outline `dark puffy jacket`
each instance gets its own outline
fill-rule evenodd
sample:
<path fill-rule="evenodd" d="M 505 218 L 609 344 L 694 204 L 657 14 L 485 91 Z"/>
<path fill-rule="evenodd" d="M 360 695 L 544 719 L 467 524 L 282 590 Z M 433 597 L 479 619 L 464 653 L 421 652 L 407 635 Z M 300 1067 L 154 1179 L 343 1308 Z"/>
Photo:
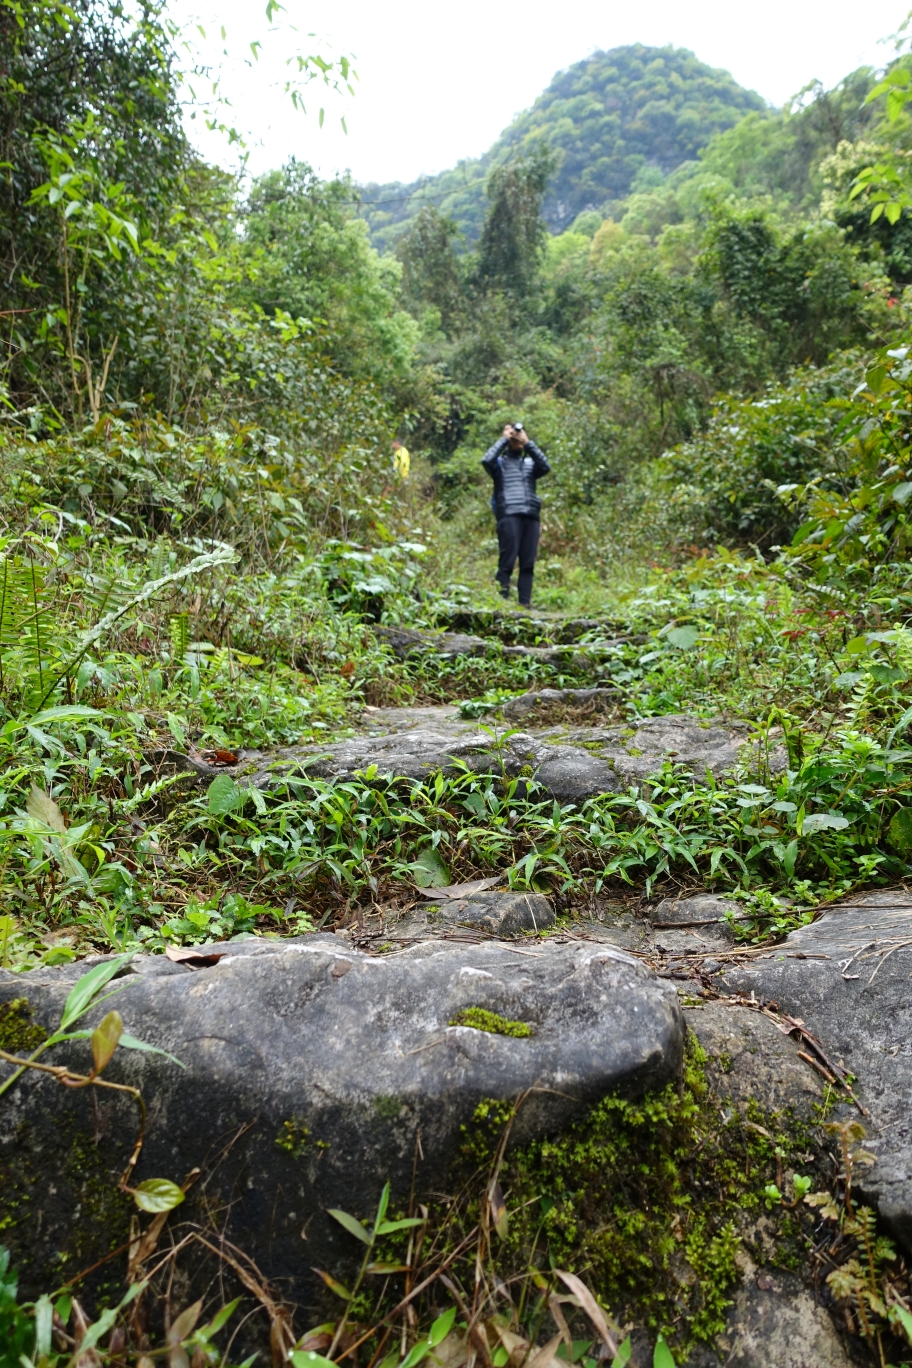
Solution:
<path fill-rule="evenodd" d="M 493 509 L 497 518 L 513 515 L 519 515 L 540 518 L 541 501 L 536 494 L 536 480 L 550 472 L 548 460 L 534 442 L 529 440 L 521 452 L 513 453 L 506 438 L 502 437 L 485 454 L 481 464 L 494 481 Z"/>

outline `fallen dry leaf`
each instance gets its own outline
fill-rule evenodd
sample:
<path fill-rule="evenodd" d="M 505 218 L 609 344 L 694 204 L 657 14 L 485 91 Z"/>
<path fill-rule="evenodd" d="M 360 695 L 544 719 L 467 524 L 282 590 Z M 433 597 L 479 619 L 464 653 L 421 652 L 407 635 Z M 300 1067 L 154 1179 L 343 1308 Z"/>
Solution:
<path fill-rule="evenodd" d="M 617 1344 L 607 1324 L 604 1313 L 591 1292 L 577 1275 L 555 1269 L 556 1274 L 579 1299 L 583 1308 L 606 1348 L 610 1356 L 617 1356 Z"/>
<path fill-rule="evenodd" d="M 217 949 L 208 947 L 178 947 L 168 946 L 165 951 L 166 957 L 175 962 L 187 964 L 191 968 L 199 968 L 212 966 L 231 951 L 227 949 Z"/>
<path fill-rule="evenodd" d="M 557 1350 L 563 1338 L 562 1334 L 558 1333 L 535 1353 L 527 1362 L 526 1368 L 548 1368 L 552 1361 L 556 1359 Z"/>

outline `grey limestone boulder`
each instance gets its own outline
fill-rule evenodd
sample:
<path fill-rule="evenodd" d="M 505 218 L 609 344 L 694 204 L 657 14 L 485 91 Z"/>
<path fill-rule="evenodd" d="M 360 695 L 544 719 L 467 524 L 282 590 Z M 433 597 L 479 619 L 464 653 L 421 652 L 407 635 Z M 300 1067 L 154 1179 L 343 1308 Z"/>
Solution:
<path fill-rule="evenodd" d="M 688 897 L 663 899 L 651 914 L 651 927 L 657 952 L 670 956 L 677 955 L 695 958 L 723 951 L 735 940 L 729 919 L 736 911 L 737 905 L 709 893 Z"/>
<path fill-rule="evenodd" d="M 609 762 L 624 785 L 645 780 L 649 774 L 657 772 L 666 760 L 690 768 L 697 778 L 702 778 L 707 770 L 717 777 L 735 767 L 747 736 L 747 727 L 741 724 L 728 724 L 681 714 L 672 714 L 645 719 L 625 726 L 568 730 L 562 739 L 569 743 L 583 742 Z M 550 732 L 543 732 L 543 739 L 550 739 Z"/>
<path fill-rule="evenodd" d="M 698 1348 L 686 1361 L 686 1368 L 835 1368 L 870 1361 L 840 1333 L 830 1313 L 798 1275 L 772 1266 L 776 1247 L 766 1236 L 762 1215 L 747 1218 L 742 1234 L 755 1254 L 771 1261 L 758 1267 L 742 1244 L 738 1257 L 741 1279 L 726 1314 L 725 1330 L 712 1344 Z M 684 1018 L 706 1053 L 706 1072 L 712 1104 L 726 1113 L 737 1110 L 747 1119 L 758 1105 L 766 1113 L 781 1113 L 811 1130 L 817 1125 L 824 1090 L 822 1078 L 800 1057 L 801 1043 L 782 1033 L 770 1018 L 736 1001 L 708 999 L 703 1005 L 687 1007 Z M 689 898 L 677 904 L 681 909 L 699 900 Z"/>
<path fill-rule="evenodd" d="M 871 1116 L 863 1121 L 868 1131 L 864 1146 L 878 1158 L 870 1172 L 860 1171 L 856 1182 L 908 1250 L 912 1248 L 912 988 L 912 900 L 903 890 L 870 893 L 825 910 L 815 922 L 792 933 L 783 944 L 745 966 L 727 969 L 718 981 L 735 990 L 776 1002 L 781 1010 L 799 1019 L 818 1037 L 829 1057 L 856 1076 L 855 1090 Z"/>
<path fill-rule="evenodd" d="M 837 1331 L 830 1313 L 815 1301 L 814 1293 L 794 1274 L 775 1269 L 757 1269 L 748 1263 L 744 1278 L 727 1313 L 725 1332 L 717 1338 L 715 1346 L 702 1348 L 688 1358 L 685 1368 L 771 1368 L 847 1368 L 869 1360 L 855 1357 Z"/>
<path fill-rule="evenodd" d="M 580 943 L 475 944 L 427 943 L 386 956 L 361 955 L 330 935 L 288 942 L 250 941 L 231 946 L 216 964 L 195 970 L 161 960 L 141 959 L 115 1002 L 130 1033 L 177 1056 L 183 1068 L 158 1055 L 118 1051 L 108 1076 L 141 1088 L 150 1119 L 138 1176 L 178 1180 L 199 1165 L 206 1201 L 227 1213 L 227 1235 L 296 1301 L 312 1308 L 316 1301 L 314 1267 L 340 1267 L 351 1255 L 350 1240 L 326 1214 L 328 1206 L 369 1215 L 387 1178 L 396 1204 L 407 1202 L 415 1165 L 416 1195 L 441 1190 L 475 1108 L 485 1099 L 512 1101 L 528 1093 L 511 1132 L 516 1141 L 557 1130 L 581 1108 L 614 1090 L 634 1096 L 677 1076 L 682 1066 L 683 1026 L 676 995 L 639 962 L 609 947 Z M 113 1192 L 137 1129 L 132 1100 L 61 1088 L 53 1079 L 33 1074 L 18 1081 L 0 1107 L 0 1215 L 26 1295 L 60 1281 L 59 1267 L 89 1254 L 72 1247 L 100 1217 L 95 1191 Z M 0 975 L 0 1006 L 25 997 L 37 1023 L 55 1025 L 67 992 L 85 965 Z M 474 1006 L 530 1028 L 525 1038 L 450 1024 L 458 1012 Z M 75 1044 L 56 1051 L 75 1067 L 87 1064 L 88 1045 Z M 118 1229 L 95 1230 L 95 1248 L 116 1246 Z"/>
<path fill-rule="evenodd" d="M 388 646 L 399 659 L 404 659 L 413 653 L 431 653 L 450 658 L 462 655 L 476 656 L 485 654 L 488 649 L 488 642 L 483 638 L 460 632 L 438 632 L 398 627 L 379 626 L 374 628 L 376 636 Z"/>
<path fill-rule="evenodd" d="M 510 732 L 508 727 L 499 742 L 475 723 L 463 720 L 450 707 L 376 708 L 366 713 L 362 729 L 353 737 L 323 745 L 292 746 L 267 753 L 256 751 L 241 752 L 238 765 L 216 767 L 173 751 L 157 751 L 151 758 L 158 767 L 184 769 L 206 782 L 223 773 L 266 788 L 297 772 L 319 777 L 349 779 L 375 765 L 377 772 L 419 779 L 458 762 L 479 773 L 535 778 L 559 802 L 580 802 L 603 793 L 621 792 L 632 784 L 641 784 L 667 760 L 687 766 L 699 780 L 708 770 L 716 777 L 735 767 L 746 740 L 746 728 L 678 714 L 645 719 L 629 726 L 549 727 Z M 599 690 L 565 691 L 597 697 Z"/>
<path fill-rule="evenodd" d="M 483 890 L 466 897 L 449 897 L 428 901 L 410 910 L 387 927 L 387 934 L 394 939 L 431 938 L 447 935 L 458 935 L 467 931 L 497 938 L 510 938 L 547 929 L 555 925 L 555 916 L 549 900 L 545 895 L 533 893 L 497 892 Z M 434 891 L 428 890 L 426 896 Z"/>
<path fill-rule="evenodd" d="M 823 1096 L 823 1083 L 820 1075 L 801 1058 L 799 1042 L 783 1033 L 770 1018 L 735 1001 L 710 999 L 699 1006 L 690 1005 L 685 1011 L 686 1022 L 707 1054 L 706 1071 L 711 1093 L 723 1106 L 737 1108 L 746 1114 L 746 1109 L 757 1103 L 765 1112 L 788 1112 L 805 1126 L 814 1126 L 818 1117 L 818 1108 Z"/>
<path fill-rule="evenodd" d="M 373 764 L 380 771 L 418 778 L 459 761 L 477 772 L 499 774 L 502 766 L 508 777 L 534 776 L 550 795 L 562 802 L 581 802 L 598 794 L 623 791 L 630 783 L 641 783 L 667 760 L 688 766 L 699 779 L 708 770 L 718 776 L 736 765 L 746 730 L 679 715 L 646 719 L 631 727 L 587 727 L 575 730 L 518 731 L 505 735 L 498 746 L 489 735 L 457 719 L 446 709 L 421 709 L 415 726 L 404 725 L 385 734 L 369 733 L 324 747 L 308 746 L 278 752 L 269 768 L 256 775 L 254 782 L 267 783 L 275 776 L 298 767 L 324 777 L 349 777 Z"/>

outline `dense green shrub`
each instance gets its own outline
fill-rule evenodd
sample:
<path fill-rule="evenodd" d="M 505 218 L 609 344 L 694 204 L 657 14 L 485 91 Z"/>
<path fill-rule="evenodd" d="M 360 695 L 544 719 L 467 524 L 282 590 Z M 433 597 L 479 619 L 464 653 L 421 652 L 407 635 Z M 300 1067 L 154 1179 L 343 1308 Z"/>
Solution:
<path fill-rule="evenodd" d="M 852 408 L 851 394 L 858 382 L 861 358 L 853 353 L 822 368 L 801 368 L 785 383 L 770 384 L 759 398 L 723 398 L 716 406 L 706 432 L 665 455 L 657 467 L 658 478 L 670 501 L 673 523 L 681 540 L 699 544 L 756 544 L 765 550 L 789 540 L 801 519 L 776 494 L 778 485 L 804 483 L 840 466 L 843 425 Z"/>

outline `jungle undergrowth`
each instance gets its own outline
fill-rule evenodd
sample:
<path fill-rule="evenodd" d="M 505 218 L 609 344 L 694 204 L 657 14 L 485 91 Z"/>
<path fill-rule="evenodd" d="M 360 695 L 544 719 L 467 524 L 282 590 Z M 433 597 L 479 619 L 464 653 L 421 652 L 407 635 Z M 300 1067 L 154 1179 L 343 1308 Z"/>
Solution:
<path fill-rule="evenodd" d="M 741 898 L 753 918 L 736 926 L 742 939 L 776 939 L 848 889 L 904 877 L 912 850 L 912 751 L 905 748 L 912 700 L 912 635 L 903 623 L 912 598 L 906 564 L 886 562 L 856 588 L 827 595 L 792 565 L 726 552 L 692 557 L 588 603 L 589 621 L 511 613 L 428 578 L 426 544 L 437 525 L 409 493 L 398 524 L 390 496 L 373 543 L 330 536 L 306 550 L 304 505 L 290 517 L 291 467 L 272 462 L 267 516 L 255 442 L 231 448 L 232 504 L 196 504 L 199 528 L 235 536 L 256 509 L 256 534 L 245 530 L 241 558 L 174 579 L 207 544 L 178 512 L 175 478 L 185 458 L 219 471 L 203 447 L 167 446 L 157 432 L 156 465 L 120 503 L 130 534 L 114 537 L 72 480 L 56 491 L 35 482 L 1 551 L 0 877 L 8 910 L 0 923 L 0 957 L 8 966 L 59 961 L 93 948 L 148 948 L 252 934 L 280 935 L 357 920 L 361 908 L 406 897 L 431 857 L 452 881 L 500 873 L 510 887 L 552 892 L 566 910 L 625 884 L 652 890 L 681 875 Z M 350 735 L 365 704 L 449 701 L 496 728 L 502 700 L 530 687 L 608 686 L 629 721 L 673 711 L 748 725 L 742 772 L 721 781 L 668 764 L 639 788 L 579 805 L 555 805 L 530 783 L 453 772 L 417 783 L 372 772 L 342 784 L 294 777 L 263 792 L 224 776 L 203 791 L 156 759 L 172 751 L 227 764 L 239 753 Z M 371 629 L 376 620 L 392 624 L 483 631 L 492 645 L 483 657 L 417 653 L 401 662 Z M 80 449 L 79 475 L 107 488 L 121 458 L 115 447 L 102 457 L 89 443 Z M 504 654 L 515 643 L 561 648 L 552 659 Z M 151 496 L 162 528 L 151 537 L 141 521 Z M 116 620 L 80 651 L 78 644 L 112 611 Z M 164 576 L 164 588 L 131 608 L 131 601 Z"/>

